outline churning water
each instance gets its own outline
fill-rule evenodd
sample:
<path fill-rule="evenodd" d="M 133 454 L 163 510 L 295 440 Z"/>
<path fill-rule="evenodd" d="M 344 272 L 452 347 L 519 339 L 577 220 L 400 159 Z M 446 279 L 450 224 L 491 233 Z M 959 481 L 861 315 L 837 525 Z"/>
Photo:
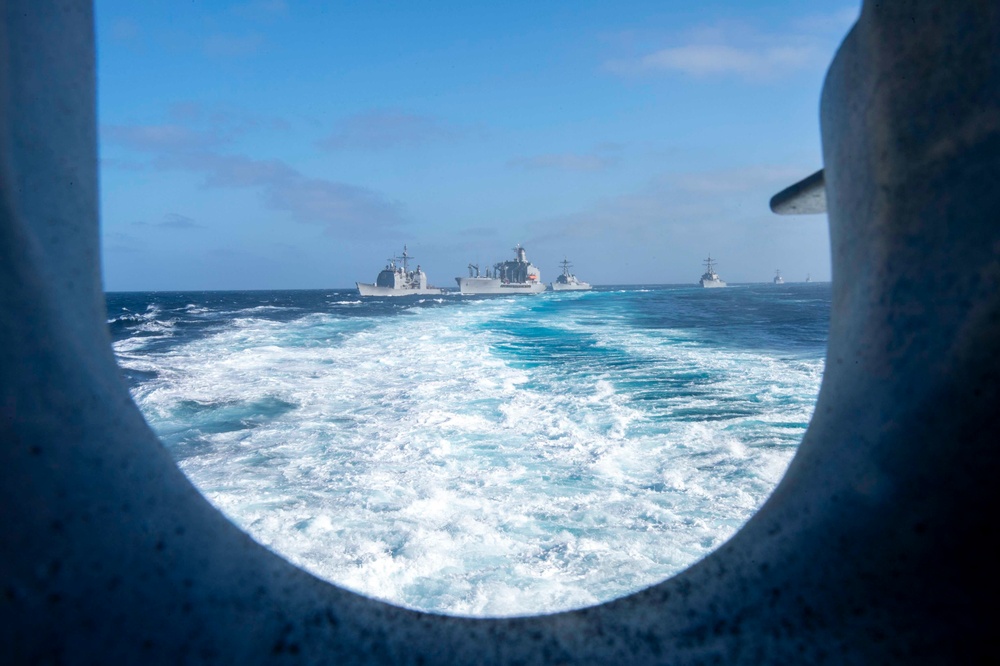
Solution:
<path fill-rule="evenodd" d="M 824 366 L 830 299 L 829 284 L 744 285 L 709 291 L 694 287 L 628 287 L 513 297 L 473 298 L 456 295 L 361 300 L 353 290 L 107 294 L 114 348 L 137 404 L 180 466 L 202 493 L 255 539 L 315 574 L 351 589 L 413 608 L 460 615 L 511 615 L 570 609 L 618 597 L 672 576 L 718 547 L 754 513 L 783 475 L 810 419 Z"/>

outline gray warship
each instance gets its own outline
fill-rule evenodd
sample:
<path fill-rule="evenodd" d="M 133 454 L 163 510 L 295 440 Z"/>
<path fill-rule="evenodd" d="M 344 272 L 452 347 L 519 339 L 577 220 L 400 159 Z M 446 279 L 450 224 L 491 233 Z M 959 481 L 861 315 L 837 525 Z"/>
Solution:
<path fill-rule="evenodd" d="M 588 290 L 592 289 L 592 285 L 586 282 L 580 280 L 573 274 L 568 271 L 572 264 L 565 258 L 561 263 L 562 269 L 562 274 L 558 276 L 556 280 L 551 283 L 551 287 L 553 291 L 565 291 Z"/>
<path fill-rule="evenodd" d="M 409 261 L 414 258 L 408 254 L 405 244 L 402 256 L 390 258 L 386 266 L 378 275 L 375 283 L 356 283 L 360 296 L 397 296 L 420 295 L 437 295 L 445 293 L 443 289 L 427 286 L 427 277 L 418 264 L 415 271 L 409 271 Z"/>
<path fill-rule="evenodd" d="M 727 283 L 721 279 L 719 275 L 714 270 L 714 263 L 710 256 L 704 261 L 706 267 L 706 271 L 701 277 L 699 283 L 703 288 L 713 288 L 726 287 Z"/>
<path fill-rule="evenodd" d="M 781 274 L 780 270 L 776 270 L 776 273 L 774 278 L 773 279 L 773 283 L 777 285 L 784 284 L 784 280 Z"/>
<path fill-rule="evenodd" d="M 541 282 L 539 269 L 527 261 L 525 249 L 518 244 L 514 249 L 516 259 L 496 263 L 491 270 L 487 269 L 484 275 L 480 275 L 479 266 L 475 264 L 469 264 L 469 277 L 455 277 L 461 294 L 536 294 L 546 291 L 546 285 Z"/>

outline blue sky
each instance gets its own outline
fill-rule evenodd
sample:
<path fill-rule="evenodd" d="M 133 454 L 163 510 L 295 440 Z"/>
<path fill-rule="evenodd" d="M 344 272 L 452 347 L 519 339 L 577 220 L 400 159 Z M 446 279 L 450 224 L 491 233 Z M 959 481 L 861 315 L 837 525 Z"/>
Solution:
<path fill-rule="evenodd" d="M 470 262 L 486 265 L 512 256 L 511 247 L 521 242 L 548 282 L 568 256 L 580 277 L 599 285 L 696 282 L 708 253 L 718 260 L 718 273 L 731 282 L 767 281 L 779 267 L 789 281 L 830 279 L 826 216 L 777 217 L 766 208 L 770 195 L 822 166 L 817 107 L 824 72 L 861 6 L 855 1 L 539 2 L 328 3 L 267 0 L 244 2 L 135 2 L 96 0 L 104 279 L 107 290 L 336 288 L 372 280 L 387 258 L 407 245 L 435 285 L 452 287 Z"/>

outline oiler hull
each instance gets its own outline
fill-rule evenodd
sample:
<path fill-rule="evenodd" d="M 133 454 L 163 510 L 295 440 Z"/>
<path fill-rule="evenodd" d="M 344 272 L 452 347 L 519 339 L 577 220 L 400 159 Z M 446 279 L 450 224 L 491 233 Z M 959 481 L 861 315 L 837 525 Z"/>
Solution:
<path fill-rule="evenodd" d="M 532 281 L 521 283 L 503 283 L 500 279 L 476 277 L 466 278 L 460 277 L 456 279 L 461 294 L 476 295 L 499 295 L 522 294 L 536 294 L 544 292 L 546 288 L 546 284 L 536 281 Z"/>
<path fill-rule="evenodd" d="M 400 296 L 425 295 L 439 295 L 444 293 L 444 290 L 436 287 L 416 288 L 402 288 L 384 287 L 369 283 L 356 283 L 360 296 L 367 296 L 391 297 Z"/>

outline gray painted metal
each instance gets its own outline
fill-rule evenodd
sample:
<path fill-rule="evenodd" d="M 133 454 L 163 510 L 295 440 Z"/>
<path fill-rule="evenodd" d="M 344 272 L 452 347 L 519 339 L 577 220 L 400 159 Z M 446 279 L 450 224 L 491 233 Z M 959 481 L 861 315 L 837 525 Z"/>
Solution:
<path fill-rule="evenodd" d="M 208 504 L 177 469 L 131 400 L 111 353 L 99 277 L 93 26 L 90 5 L 76 0 L 6 0 L 0 24 L 0 521 L 0 642 L 6 663 L 417 663 L 542 664 L 972 663 L 995 650 L 996 561 L 992 548 L 1000 423 L 1000 187 L 1000 5 L 992 0 L 869 1 L 831 66 L 824 88 L 821 116 L 833 262 L 833 308 L 826 370 L 814 417 L 787 474 L 762 508 L 727 544 L 685 572 L 631 596 L 587 609 L 536 617 L 474 620 L 413 612 L 357 595 L 316 579 L 258 545 Z"/>
<path fill-rule="evenodd" d="M 401 256 L 390 258 L 384 269 L 379 272 L 375 283 L 365 283 L 355 282 L 360 296 L 380 296 L 440 295 L 444 293 L 443 289 L 428 286 L 427 277 L 419 265 L 414 271 L 409 270 L 409 262 L 412 258 L 405 247 Z"/>
<path fill-rule="evenodd" d="M 593 286 L 588 283 L 580 280 L 569 270 L 571 263 L 566 258 L 561 262 L 562 268 L 562 273 L 551 284 L 552 291 L 580 291 L 591 290 Z"/>
<path fill-rule="evenodd" d="M 714 267 L 715 263 L 710 256 L 703 262 L 706 267 L 706 272 L 700 277 L 699 284 L 704 288 L 719 288 L 726 287 L 727 283 L 715 272 Z"/>
<path fill-rule="evenodd" d="M 825 181 L 824 171 L 822 169 L 792 185 L 773 196 L 770 202 L 771 210 L 778 214 L 790 215 L 807 214 L 817 214 L 827 212 Z"/>
<path fill-rule="evenodd" d="M 541 281 L 540 271 L 526 259 L 526 250 L 518 244 L 514 249 L 516 259 L 496 263 L 493 267 L 492 272 L 488 271 L 486 276 L 479 276 L 478 267 L 470 264 L 470 277 L 456 277 L 460 293 L 474 295 L 538 294 L 546 290 L 545 284 Z M 475 268 L 475 275 L 471 274 Z"/>

